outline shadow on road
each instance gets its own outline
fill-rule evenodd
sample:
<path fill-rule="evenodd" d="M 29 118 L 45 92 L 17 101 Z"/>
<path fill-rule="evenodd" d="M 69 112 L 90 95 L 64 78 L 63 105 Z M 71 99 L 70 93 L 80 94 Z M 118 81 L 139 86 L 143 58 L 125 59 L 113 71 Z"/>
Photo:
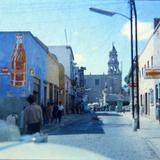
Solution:
<path fill-rule="evenodd" d="M 87 118 L 82 120 L 71 123 L 65 126 L 65 125 L 61 127 L 56 130 L 53 130 L 48 133 L 50 135 L 61 135 L 78 134 L 104 134 L 104 129 L 103 131 L 102 124 L 103 124 L 101 120 L 100 120 L 94 116 L 94 118 L 92 117 Z"/>
<path fill-rule="evenodd" d="M 113 127 L 127 127 L 125 126 L 131 127 L 131 124 L 119 124 L 109 123 L 107 124 L 103 124 L 104 126 Z"/>
<path fill-rule="evenodd" d="M 95 114 L 98 116 L 123 116 L 119 113 L 115 113 L 117 112 L 113 113 L 115 112 L 96 112 Z"/>

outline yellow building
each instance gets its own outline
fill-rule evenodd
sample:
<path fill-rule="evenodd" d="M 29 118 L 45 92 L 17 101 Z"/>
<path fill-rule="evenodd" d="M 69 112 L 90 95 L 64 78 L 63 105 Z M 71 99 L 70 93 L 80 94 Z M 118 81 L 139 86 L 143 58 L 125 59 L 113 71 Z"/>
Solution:
<path fill-rule="evenodd" d="M 44 83 L 46 84 L 44 88 L 44 94 L 45 92 L 44 100 L 44 104 L 46 104 L 48 102 L 53 102 L 58 103 L 59 86 L 59 72 L 60 74 L 59 69 L 60 69 L 59 67 L 59 63 L 55 55 L 50 53 L 48 53 L 47 71 L 47 81 Z"/>
<path fill-rule="evenodd" d="M 59 95 L 58 100 L 62 102 L 62 105 L 63 103 L 65 108 L 64 92 L 65 94 L 65 80 L 64 67 L 60 62 L 59 65 Z"/>

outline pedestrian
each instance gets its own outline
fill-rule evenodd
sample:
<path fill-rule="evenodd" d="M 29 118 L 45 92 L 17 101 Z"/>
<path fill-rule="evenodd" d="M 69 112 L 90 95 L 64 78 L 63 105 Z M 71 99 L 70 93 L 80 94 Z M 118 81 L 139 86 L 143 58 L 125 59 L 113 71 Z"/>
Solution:
<path fill-rule="evenodd" d="M 64 106 L 63 106 L 61 101 L 60 100 L 58 107 L 58 115 L 57 113 L 59 123 L 61 123 L 62 114 L 64 109 Z"/>
<path fill-rule="evenodd" d="M 47 119 L 46 108 L 42 102 L 41 105 L 40 105 L 42 110 L 43 120 L 43 124 L 44 126 L 47 122 Z"/>
<path fill-rule="evenodd" d="M 17 124 L 18 119 L 18 115 L 15 113 L 11 113 L 13 114 L 9 114 L 6 119 L 6 121 L 8 125 L 12 125 L 16 126 Z"/>
<path fill-rule="evenodd" d="M 37 132 L 40 132 L 40 130 L 43 124 L 43 119 L 42 110 L 40 106 L 35 103 L 36 101 L 36 100 L 35 96 L 31 95 L 30 94 L 27 98 L 28 103 L 29 101 L 29 106 L 27 106 L 24 113 L 25 119 L 25 125 L 27 128 L 27 133 L 29 134 L 33 134 Z"/>
<path fill-rule="evenodd" d="M 22 111 L 21 112 L 19 116 L 19 127 L 21 135 L 25 133 L 25 122 L 24 115 L 24 111 L 26 107 L 27 106 L 24 106 Z"/>
<path fill-rule="evenodd" d="M 46 110 L 47 116 L 47 120 L 49 124 L 51 123 L 52 119 L 52 113 L 53 107 L 49 101 L 47 104 Z"/>
<path fill-rule="evenodd" d="M 55 123 L 57 123 L 58 113 L 58 107 L 56 103 L 53 103 L 53 107 L 52 116 L 52 123 L 55 118 Z"/>

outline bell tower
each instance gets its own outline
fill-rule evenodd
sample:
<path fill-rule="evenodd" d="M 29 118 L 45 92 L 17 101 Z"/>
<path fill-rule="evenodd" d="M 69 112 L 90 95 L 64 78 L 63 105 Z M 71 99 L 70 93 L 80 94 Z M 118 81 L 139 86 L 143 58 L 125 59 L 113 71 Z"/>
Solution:
<path fill-rule="evenodd" d="M 108 69 L 108 74 L 110 75 L 117 74 L 121 73 L 119 69 L 119 64 L 117 52 L 113 43 L 112 44 L 112 49 L 109 53 Z"/>

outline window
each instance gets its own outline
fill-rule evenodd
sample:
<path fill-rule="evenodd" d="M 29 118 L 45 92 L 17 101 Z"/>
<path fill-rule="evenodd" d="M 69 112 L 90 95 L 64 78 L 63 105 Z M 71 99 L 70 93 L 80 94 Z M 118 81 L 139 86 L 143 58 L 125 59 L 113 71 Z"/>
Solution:
<path fill-rule="evenodd" d="M 95 79 L 95 85 L 99 85 L 99 79 Z"/>
<path fill-rule="evenodd" d="M 147 61 L 147 68 L 149 68 L 149 61 Z"/>
<path fill-rule="evenodd" d="M 49 86 L 49 99 L 51 103 L 53 100 L 53 84 L 50 83 Z"/>
<path fill-rule="evenodd" d="M 153 56 L 151 56 L 151 67 L 153 67 Z"/>
<path fill-rule="evenodd" d="M 155 85 L 155 94 L 156 102 L 158 102 L 158 85 Z"/>
<path fill-rule="evenodd" d="M 140 100 L 141 106 L 143 106 L 143 102 L 142 93 L 140 96 Z"/>
<path fill-rule="evenodd" d="M 150 102 L 153 106 L 154 102 L 154 93 L 153 89 L 150 89 Z"/>
<path fill-rule="evenodd" d="M 143 75 L 143 66 L 142 68 L 142 77 Z"/>
<path fill-rule="evenodd" d="M 159 82 L 158 89 L 158 96 L 160 99 L 160 84 Z"/>

